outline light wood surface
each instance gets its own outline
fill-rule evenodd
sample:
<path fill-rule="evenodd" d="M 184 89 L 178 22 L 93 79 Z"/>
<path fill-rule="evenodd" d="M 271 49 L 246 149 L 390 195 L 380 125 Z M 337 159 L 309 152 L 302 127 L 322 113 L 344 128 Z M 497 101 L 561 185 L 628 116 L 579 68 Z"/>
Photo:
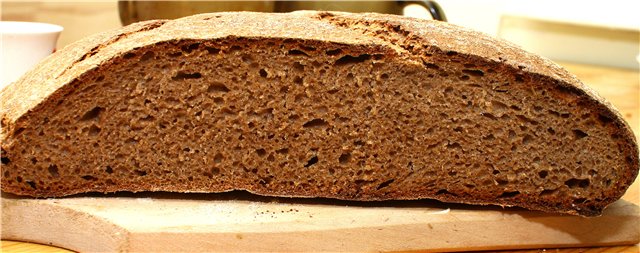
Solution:
<path fill-rule="evenodd" d="M 594 89 L 618 108 L 629 123 L 638 137 L 640 130 L 640 124 L 639 120 L 640 112 L 640 76 L 638 72 L 634 71 L 565 63 L 563 65 L 571 72 L 575 74 L 586 84 Z M 10 241 L 2 241 L 2 252 L 66 252 L 62 249 L 35 244 Z M 546 249 L 545 252 L 587 252 L 591 253 L 602 252 L 639 252 L 638 244 L 629 246 L 605 247 L 561 249 Z M 637 205 L 640 205 L 640 186 L 637 180 L 622 198 Z M 631 234 L 640 232 L 640 228 L 636 224 L 631 228 Z M 507 252 L 542 252 L 542 248 L 541 250 L 509 251 Z M 407 233 L 400 231 L 392 231 L 392 233 Z M 238 235 L 241 237 L 247 237 L 251 235 Z M 280 210 L 285 214 L 287 210 Z M 261 237 L 256 237 L 254 241 L 259 239 Z M 297 243 L 292 240 L 291 243 Z M 500 222 L 496 220 L 492 222 Z M 330 240 L 326 243 L 331 243 Z M 187 216 L 191 214 L 184 214 Z"/>

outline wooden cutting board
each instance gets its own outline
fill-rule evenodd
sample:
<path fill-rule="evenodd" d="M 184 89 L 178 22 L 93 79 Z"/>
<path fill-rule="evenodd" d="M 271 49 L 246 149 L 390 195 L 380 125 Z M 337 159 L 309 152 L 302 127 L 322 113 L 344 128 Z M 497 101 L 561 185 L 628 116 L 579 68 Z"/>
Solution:
<path fill-rule="evenodd" d="M 601 217 L 589 218 L 529 211 L 516 208 L 482 207 L 448 204 L 427 200 L 413 201 L 355 202 L 320 199 L 293 199 L 262 197 L 240 192 L 218 194 L 189 194 L 155 193 L 104 195 L 89 195 L 57 199 L 25 199 L 2 193 L 2 239 L 29 241 L 58 246 L 81 252 L 145 251 L 149 252 L 188 251 L 372 251 L 424 250 L 449 251 L 514 249 L 637 244 L 640 240 L 640 207 L 622 199 L 610 206 Z"/>

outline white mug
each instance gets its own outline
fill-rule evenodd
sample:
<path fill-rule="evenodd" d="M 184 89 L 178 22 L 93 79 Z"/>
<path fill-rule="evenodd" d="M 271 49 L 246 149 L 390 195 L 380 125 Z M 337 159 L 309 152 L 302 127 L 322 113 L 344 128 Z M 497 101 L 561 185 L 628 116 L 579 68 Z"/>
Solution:
<path fill-rule="evenodd" d="M 44 58 L 52 53 L 55 49 L 58 38 L 64 27 L 52 24 L 31 22 L 0 21 L 0 28 L 1 42 L 0 40 L 1 55 L 0 70 L 1 68 L 0 83 L 0 90 L 16 80 L 33 67 Z"/>

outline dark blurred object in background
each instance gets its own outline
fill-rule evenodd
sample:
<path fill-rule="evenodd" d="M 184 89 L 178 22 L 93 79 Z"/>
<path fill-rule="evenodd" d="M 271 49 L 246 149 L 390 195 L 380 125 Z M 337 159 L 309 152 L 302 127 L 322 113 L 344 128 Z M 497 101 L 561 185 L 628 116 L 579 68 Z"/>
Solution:
<path fill-rule="evenodd" d="M 274 9 L 274 1 L 152 1 L 120 0 L 118 4 L 120 19 L 123 25 L 127 25 L 136 22 L 155 19 L 174 19 L 201 13 L 229 11 L 243 11 L 272 12 Z"/>
<path fill-rule="evenodd" d="M 282 12 L 287 12 L 299 10 L 317 10 L 334 11 L 357 12 L 372 12 L 402 15 L 405 7 L 409 5 L 419 5 L 426 9 L 433 19 L 447 21 L 444 13 L 438 4 L 434 1 L 150 1 L 120 0 L 118 4 L 120 18 L 123 25 L 127 25 L 135 22 L 154 19 L 173 19 L 201 13 L 228 11 Z"/>

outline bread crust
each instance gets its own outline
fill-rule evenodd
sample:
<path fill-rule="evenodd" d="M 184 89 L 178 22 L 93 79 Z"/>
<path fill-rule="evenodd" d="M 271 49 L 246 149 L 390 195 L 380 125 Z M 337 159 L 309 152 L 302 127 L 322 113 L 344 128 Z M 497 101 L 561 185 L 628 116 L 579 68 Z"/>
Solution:
<path fill-rule="evenodd" d="M 20 79 L 0 92 L 1 139 L 3 149 L 14 144 L 16 131 L 35 123 L 30 120 L 31 116 L 56 105 L 48 103 L 64 97 L 74 89 L 69 85 L 75 80 L 83 79 L 87 73 L 133 50 L 151 46 L 164 42 L 188 40 L 214 40 L 237 38 L 289 39 L 326 42 L 368 48 L 385 48 L 388 54 L 422 65 L 428 58 L 425 54 L 429 51 L 450 52 L 483 62 L 502 64 L 510 67 L 509 74 L 521 73 L 566 87 L 576 94 L 592 101 L 593 109 L 611 118 L 615 131 L 621 136 L 620 141 L 627 153 L 626 182 L 620 182 L 607 194 L 609 203 L 621 197 L 637 176 L 639 164 L 637 142 L 629 126 L 617 110 L 607 101 L 581 82 L 573 75 L 549 60 L 526 52 L 515 45 L 477 32 L 443 22 L 422 20 L 399 16 L 372 13 L 360 14 L 329 12 L 300 11 L 287 14 L 243 13 L 217 13 L 197 15 L 171 21 L 161 20 L 143 22 L 92 36 L 72 44 L 50 56 Z M 500 205 L 518 205 L 526 208 L 591 216 L 599 214 L 601 210 L 568 210 L 552 207 L 530 206 L 526 203 L 513 203 L 505 202 Z M 477 202 L 448 195 L 443 195 L 435 198 L 445 201 L 479 204 L 496 204 L 481 201 Z M 3 185 L 4 192 L 12 190 Z M 406 196 L 407 199 L 424 196 Z M 379 27 L 376 31 L 372 26 Z"/>

